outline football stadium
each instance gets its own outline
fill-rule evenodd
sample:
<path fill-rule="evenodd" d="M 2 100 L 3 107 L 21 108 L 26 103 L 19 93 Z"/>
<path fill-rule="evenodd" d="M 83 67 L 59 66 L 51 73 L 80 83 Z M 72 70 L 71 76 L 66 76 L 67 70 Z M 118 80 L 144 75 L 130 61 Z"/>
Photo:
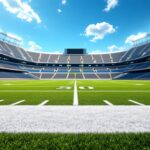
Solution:
<path fill-rule="evenodd" d="M 84 2 L 73 2 L 73 0 L 60 0 L 57 11 L 52 17 L 53 21 L 52 25 L 46 23 L 47 11 L 42 12 L 46 14 L 42 19 L 32 8 L 34 5 L 36 10 L 43 5 L 45 8 L 44 3 L 25 0 L 14 0 L 11 2 L 8 0 L 0 0 L 0 8 L 2 11 L 0 26 L 0 140 L 0 149 L 6 150 L 13 149 L 20 149 L 24 150 L 29 149 L 38 149 L 42 150 L 49 149 L 80 149 L 109 150 L 113 149 L 118 150 L 126 150 L 130 149 L 141 150 L 150 150 L 150 50 L 150 38 L 149 23 L 147 28 L 141 23 L 132 31 L 140 33 L 127 37 L 125 43 L 127 46 L 118 47 L 114 45 L 108 47 L 109 51 L 101 51 L 93 50 L 102 45 L 111 45 L 111 42 L 121 43 L 121 34 L 125 35 L 132 32 L 125 33 L 120 31 L 121 25 L 118 20 L 119 27 L 115 27 L 107 22 L 101 21 L 100 23 L 88 25 L 83 34 L 76 29 L 81 25 L 77 23 L 74 27 L 70 21 L 71 29 L 61 19 L 65 10 L 71 13 L 69 8 L 69 3 L 73 10 L 77 20 L 88 16 L 89 14 L 82 15 L 82 7 L 77 9 L 78 5 L 82 6 Z M 112 18 L 116 17 L 113 11 L 123 5 L 129 6 L 131 2 L 120 2 L 120 0 L 100 0 L 101 2 L 94 2 L 93 5 L 90 0 L 86 3 L 88 7 L 95 7 L 91 10 L 96 11 L 98 3 L 107 5 L 105 9 L 100 13 L 104 15 L 106 21 L 110 14 Z M 49 40 L 44 33 L 49 32 L 50 27 L 55 30 L 57 23 L 57 19 L 62 21 L 62 27 L 59 28 L 65 33 L 61 40 L 57 37 L 53 37 L 56 43 Z M 143 13 L 135 10 L 135 15 L 147 16 L 149 20 L 149 0 L 144 0 L 145 4 L 140 0 L 141 2 L 135 4 L 138 8 L 142 5 L 145 10 Z M 62 41 L 66 48 L 61 47 L 61 51 L 48 51 L 44 50 L 31 39 L 38 38 L 44 46 L 58 48 Z M 78 31 L 80 35 L 78 40 L 71 37 L 67 38 L 68 43 L 64 42 L 67 33 L 73 35 Z M 105 41 L 104 37 L 116 32 L 121 32 L 120 37 L 115 37 Z M 13 30 L 12 32 L 17 32 L 24 35 L 24 40 L 18 36 L 8 32 L 6 29 Z M 56 7 L 54 3 L 50 2 L 52 11 Z M 128 21 L 125 25 L 130 25 L 131 19 L 126 15 Z M 26 48 L 25 41 L 30 39 L 28 43 L 29 48 Z M 146 32 L 138 32 L 142 28 L 147 29 Z M 13 26 L 2 27 L 11 22 Z M 37 25 L 28 24 L 36 20 Z M 142 17 L 136 22 L 143 22 Z M 24 21 L 29 25 L 24 27 Z M 54 31 L 51 34 L 47 33 L 50 38 Z M 75 13 L 78 9 L 79 16 Z M 31 31 L 25 30 L 30 27 Z M 86 39 L 91 37 L 90 42 Z M 132 5 L 132 10 L 136 7 Z M 97 44 L 97 40 L 102 42 Z M 91 45 L 96 48 L 91 49 Z M 4 15 L 8 16 L 5 19 Z M 73 30 L 77 31 L 74 34 Z"/>

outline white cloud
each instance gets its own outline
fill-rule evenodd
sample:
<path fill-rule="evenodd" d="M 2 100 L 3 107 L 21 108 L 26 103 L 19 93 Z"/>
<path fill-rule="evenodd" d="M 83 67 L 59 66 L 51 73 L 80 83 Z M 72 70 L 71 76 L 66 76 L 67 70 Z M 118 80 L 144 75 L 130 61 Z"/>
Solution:
<path fill-rule="evenodd" d="M 22 42 L 23 40 L 21 37 L 15 34 L 11 33 L 7 33 L 8 36 Z"/>
<path fill-rule="evenodd" d="M 17 17 L 18 18 L 19 18 L 28 22 L 33 22 L 31 21 L 36 20 L 37 23 L 41 23 L 41 20 L 37 13 L 35 12 L 27 2 L 26 0 L 26 2 L 24 2 L 21 0 L 0 0 L 0 3 L 2 3 L 6 10 L 11 13 L 16 15 Z M 30 1 L 28 1 L 28 2 L 32 2 Z"/>
<path fill-rule="evenodd" d="M 3 31 L 0 27 L 0 32 L 4 32 Z"/>
<path fill-rule="evenodd" d="M 28 51 L 41 51 L 42 49 L 42 47 L 35 43 L 36 42 L 30 41 L 28 43 L 29 46 Z"/>
<path fill-rule="evenodd" d="M 61 52 L 57 51 L 52 51 L 52 53 L 49 49 L 49 51 L 43 51 L 43 48 L 37 44 L 37 43 L 33 41 L 29 41 L 28 44 L 29 48 L 27 48 L 28 51 L 41 53 L 50 54 L 63 54 Z"/>
<path fill-rule="evenodd" d="M 8 36 L 10 38 L 12 38 L 17 40 L 21 43 L 19 44 L 23 44 L 23 38 L 19 36 L 16 34 L 10 32 L 6 32 L 0 28 L 0 33 L 1 33 Z M 7 38 L 7 37 L 6 36 L 6 38 Z"/>
<path fill-rule="evenodd" d="M 117 6 L 119 1 L 117 0 L 105 0 L 107 1 L 107 5 L 105 9 L 103 10 L 107 12 L 109 11 Z"/>
<path fill-rule="evenodd" d="M 119 47 L 115 45 L 110 46 L 108 48 L 109 52 L 115 52 L 124 51 L 126 49 L 123 47 Z"/>
<path fill-rule="evenodd" d="M 125 42 L 127 44 L 131 44 L 138 40 L 142 39 L 146 37 L 148 33 L 145 32 L 141 33 L 143 32 L 139 32 L 139 33 L 135 35 L 131 35 L 128 37 L 127 38 Z"/>
<path fill-rule="evenodd" d="M 106 22 L 100 22 L 102 23 L 92 24 L 88 25 L 86 29 L 85 30 L 85 35 L 88 37 L 94 37 L 89 41 L 93 42 L 97 42 L 95 41 L 100 40 L 104 38 L 107 34 L 111 34 L 115 32 L 117 30 L 113 27 L 114 26 Z"/>
<path fill-rule="evenodd" d="M 61 9 L 57 9 L 58 14 L 59 13 L 62 13 L 62 10 Z"/>
<path fill-rule="evenodd" d="M 103 52 L 100 50 L 95 50 L 93 51 L 92 51 L 88 54 L 101 54 Z"/>
<path fill-rule="evenodd" d="M 63 54 L 61 52 L 57 51 L 52 51 L 54 52 L 49 51 L 50 54 Z"/>
<path fill-rule="evenodd" d="M 66 5 L 67 1 L 68 0 L 63 0 L 61 1 L 62 5 Z"/>
<path fill-rule="evenodd" d="M 125 48 L 123 47 L 118 47 L 115 45 L 111 45 L 113 46 L 109 46 L 107 51 L 101 50 L 95 50 L 90 52 L 89 54 L 105 54 L 111 52 L 111 53 L 114 52 L 120 52 L 125 50 Z"/>

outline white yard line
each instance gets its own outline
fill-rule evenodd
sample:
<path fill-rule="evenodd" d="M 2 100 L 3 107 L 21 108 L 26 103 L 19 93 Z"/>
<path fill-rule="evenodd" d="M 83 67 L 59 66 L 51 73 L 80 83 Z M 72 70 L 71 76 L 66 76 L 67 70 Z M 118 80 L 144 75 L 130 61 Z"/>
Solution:
<path fill-rule="evenodd" d="M 90 91 L 86 90 L 82 91 L 82 90 L 77 91 L 80 92 L 89 92 L 102 93 L 138 93 L 136 92 L 143 93 L 149 93 L 150 91 L 150 90 L 94 90 Z"/>
<path fill-rule="evenodd" d="M 11 104 L 11 106 L 14 106 L 21 103 L 25 101 L 26 100 L 22 100 Z"/>
<path fill-rule="evenodd" d="M 49 101 L 50 100 L 47 100 L 43 101 L 43 102 L 39 104 L 39 106 L 43 106 L 46 105 Z"/>
<path fill-rule="evenodd" d="M 78 93 L 77 88 L 76 81 L 75 79 L 74 86 L 74 93 L 73 102 L 73 106 L 78 106 Z"/>
<path fill-rule="evenodd" d="M 110 106 L 113 106 L 113 104 L 106 100 L 104 100 L 105 103 Z"/>
<path fill-rule="evenodd" d="M 0 133 L 4 132 L 9 133 L 23 133 L 27 132 L 46 133 L 117 133 L 129 133 L 150 132 L 150 116 L 149 118 L 150 110 L 150 106 L 129 106 L 131 107 L 123 106 L 112 106 L 114 107 L 106 106 L 80 106 L 76 107 L 68 106 L 47 106 L 43 107 L 31 106 L 18 106 L 14 107 L 6 106 L 2 106 L 0 109 Z"/>
<path fill-rule="evenodd" d="M 3 102 L 5 100 L 0 100 L 0 102 Z"/>
<path fill-rule="evenodd" d="M 128 100 L 128 101 L 141 106 L 144 106 L 144 104 L 138 102 L 133 100 Z"/>
<path fill-rule="evenodd" d="M 86 92 L 91 93 L 89 92 L 94 93 L 92 92 L 99 93 L 138 93 L 136 92 L 141 93 L 149 93 L 150 91 L 150 90 L 90 90 L 92 91 L 88 90 L 80 90 L 77 92 Z M 18 93 L 16 92 L 26 92 L 24 93 L 33 92 L 44 92 L 42 93 L 49 92 L 72 92 L 72 90 L 68 91 L 62 90 L 0 90 L 0 93 L 5 93 L 14 92 Z"/>
<path fill-rule="evenodd" d="M 65 93 L 69 92 L 73 92 L 73 90 L 67 90 L 69 91 L 65 90 L 3 90 L 5 91 L 0 91 L 0 93 L 4 93 L 2 92 L 6 93 L 10 93 L 11 92 L 16 93 L 25 92 L 23 93 L 37 92 L 48 93 L 52 92 L 53 94 L 53 92 L 57 93 L 62 92 L 67 92 Z"/>

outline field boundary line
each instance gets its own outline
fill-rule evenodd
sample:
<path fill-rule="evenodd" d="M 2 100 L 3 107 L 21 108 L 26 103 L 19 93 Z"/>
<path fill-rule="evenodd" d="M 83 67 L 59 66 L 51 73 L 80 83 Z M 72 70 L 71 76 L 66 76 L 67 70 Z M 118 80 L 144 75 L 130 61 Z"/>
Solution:
<path fill-rule="evenodd" d="M 141 106 L 144 106 L 144 104 L 138 102 L 130 99 L 129 101 L 128 99 L 128 101 Z"/>
<path fill-rule="evenodd" d="M 113 104 L 107 100 L 104 100 L 105 103 L 110 106 L 113 106 Z"/>
<path fill-rule="evenodd" d="M 73 92 L 73 90 L 68 91 L 66 90 L 2 90 L 4 91 L 0 91 L 0 93 L 14 92 L 18 93 L 17 92 L 19 93 L 20 92 L 28 93 L 29 92 L 45 92 L 43 93 L 48 92 Z"/>
<path fill-rule="evenodd" d="M 73 106 L 78 106 L 78 93 L 77 88 L 76 81 L 75 79 L 74 86 L 74 93 L 73 102 Z"/>
<path fill-rule="evenodd" d="M 37 106 L 42 106 L 46 105 L 49 101 L 50 100 L 46 100 L 44 101 Z"/>
<path fill-rule="evenodd" d="M 53 133 L 77 134 L 82 133 L 80 134 L 86 133 L 90 134 L 95 133 L 93 134 L 102 133 L 137 133 L 141 133 L 150 132 L 149 123 L 150 125 L 150 116 L 149 118 L 150 110 L 150 106 L 140 106 L 134 105 L 129 107 L 123 106 L 112 106 L 114 107 L 106 106 L 101 107 L 99 106 L 84 106 L 86 107 L 80 106 L 76 107 L 72 106 L 58 106 L 60 107 L 48 106 L 41 107 L 33 106 L 18 106 L 12 107 L 8 106 L 0 108 L 0 132 L 3 133 L 50 133 L 55 134 Z"/>
<path fill-rule="evenodd" d="M 10 106 L 14 106 L 21 103 L 25 101 L 26 100 L 21 100 L 19 101 L 18 101 L 14 103 L 10 104 Z"/>
<path fill-rule="evenodd" d="M 123 93 L 128 93 L 126 92 L 133 93 L 138 93 L 136 92 L 145 93 L 149 93 L 150 91 L 150 90 L 91 90 L 93 91 L 87 90 L 82 91 L 84 90 L 78 90 L 78 92 L 90 92 L 88 93 L 92 92 L 96 92 L 95 93 L 99 92 L 103 93 L 101 92 L 110 93 L 108 92 L 116 93 L 120 93 L 118 92 Z"/>

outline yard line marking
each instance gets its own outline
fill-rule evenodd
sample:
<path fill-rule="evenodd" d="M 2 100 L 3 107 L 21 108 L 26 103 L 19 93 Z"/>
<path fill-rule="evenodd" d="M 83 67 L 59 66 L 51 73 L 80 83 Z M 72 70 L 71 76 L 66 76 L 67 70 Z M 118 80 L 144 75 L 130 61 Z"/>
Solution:
<path fill-rule="evenodd" d="M 101 93 L 101 92 L 106 93 L 134 93 L 138 92 L 143 93 L 149 93 L 150 91 L 150 90 L 90 90 L 92 91 L 88 90 L 83 90 L 85 91 L 81 90 L 77 91 L 80 92 L 93 92 L 98 93 L 96 92 Z M 41 92 L 45 93 L 50 92 L 73 92 L 73 90 L 66 91 L 68 90 L 64 91 L 66 90 L 63 90 L 59 91 L 61 90 L 0 90 L 0 93 L 17 92 L 16 93 L 22 92 L 26 93 L 31 92 Z"/>
<path fill-rule="evenodd" d="M 141 106 L 144 106 L 144 104 L 138 102 L 133 100 L 128 100 L 128 101 Z"/>
<path fill-rule="evenodd" d="M 78 106 L 78 95 L 77 88 L 76 81 L 75 79 L 74 86 L 74 93 L 73 102 L 73 106 Z"/>
<path fill-rule="evenodd" d="M 93 90 L 95 88 L 91 86 L 88 87 L 89 90 Z"/>
<path fill-rule="evenodd" d="M 5 100 L 0 100 L 0 102 L 3 102 Z"/>
<path fill-rule="evenodd" d="M 68 90 L 70 91 L 64 90 L 2 90 L 4 91 L 0 91 L 0 93 L 3 93 L 14 92 L 12 93 L 17 92 L 15 93 L 24 92 L 25 93 L 32 92 L 36 93 L 37 92 L 47 93 L 52 92 L 57 92 L 55 93 L 59 92 L 57 93 L 62 92 L 73 92 L 73 90 Z"/>
<path fill-rule="evenodd" d="M 94 90 L 90 91 L 84 90 L 85 91 L 80 90 L 77 92 L 90 92 L 101 93 L 99 92 L 104 93 L 138 93 L 136 92 L 145 93 L 149 93 L 150 91 L 150 90 Z"/>
<path fill-rule="evenodd" d="M 49 101 L 50 100 L 47 100 L 43 101 L 43 102 L 39 104 L 39 106 L 43 106 L 46 105 Z"/>
<path fill-rule="evenodd" d="M 113 106 L 113 104 L 106 100 L 104 100 L 105 103 L 110 106 Z"/>
<path fill-rule="evenodd" d="M 25 101 L 26 100 L 22 100 L 15 103 L 12 103 L 11 106 L 14 106 L 21 103 Z"/>

